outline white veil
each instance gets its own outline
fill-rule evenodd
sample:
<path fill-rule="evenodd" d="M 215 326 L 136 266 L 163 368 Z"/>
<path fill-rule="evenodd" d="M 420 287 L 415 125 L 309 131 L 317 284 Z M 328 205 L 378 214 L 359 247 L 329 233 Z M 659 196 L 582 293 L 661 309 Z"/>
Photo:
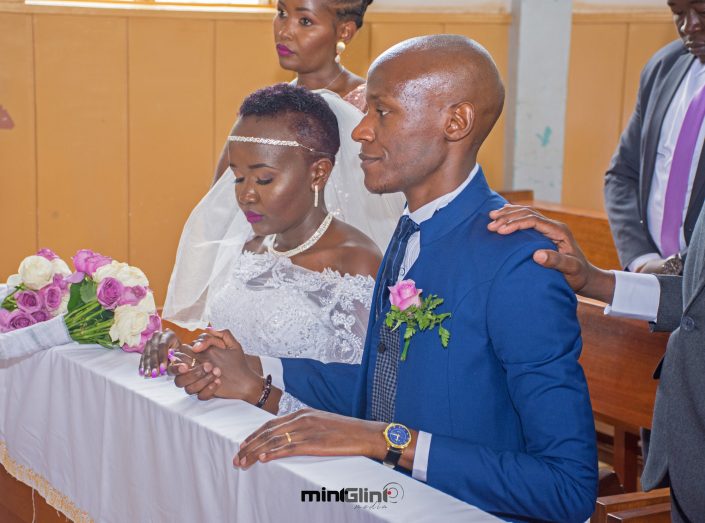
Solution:
<path fill-rule="evenodd" d="M 163 318 L 189 329 L 203 328 L 208 325 L 209 289 L 218 289 L 225 281 L 231 268 L 241 253 L 244 245 L 253 232 L 236 202 L 233 171 L 229 168 L 193 210 L 184 227 L 180 240 L 163 310 Z M 371 238 L 384 253 L 403 209 L 404 199 L 402 194 L 373 195 L 364 188 L 364 176 L 359 159 L 360 145 L 351 139 L 351 132 L 363 117 L 363 113 L 336 94 L 327 90 L 318 90 L 338 118 L 341 146 L 336 158 L 335 165 L 325 189 L 325 200 L 328 210 L 335 213 L 336 217 L 357 228 Z"/>

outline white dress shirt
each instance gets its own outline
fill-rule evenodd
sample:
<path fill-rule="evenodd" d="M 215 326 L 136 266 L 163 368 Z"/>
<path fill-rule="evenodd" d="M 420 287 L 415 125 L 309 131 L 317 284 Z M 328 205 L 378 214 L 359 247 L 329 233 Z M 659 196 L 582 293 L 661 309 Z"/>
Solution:
<path fill-rule="evenodd" d="M 705 83 L 705 65 L 698 60 L 694 60 L 677 90 L 664 118 L 658 143 L 656 158 L 647 207 L 647 220 L 649 232 L 660 252 L 661 249 L 661 234 L 666 192 L 674 151 L 686 112 L 695 95 Z M 699 136 L 695 147 L 683 212 L 683 223 L 687 213 L 691 192 L 705 137 L 705 125 L 701 125 Z M 634 271 L 639 267 L 650 260 L 663 258 L 659 251 L 642 255 L 631 262 L 628 266 L 629 271 Z M 686 245 L 683 227 L 681 223 L 680 234 L 680 251 L 684 250 Z"/>
<path fill-rule="evenodd" d="M 429 219 L 439 210 L 446 206 L 464 190 L 480 169 L 477 163 L 465 181 L 454 190 L 430 202 L 413 212 L 409 212 L 408 208 L 404 211 L 415 223 L 420 224 Z M 412 474 L 412 478 L 425 482 L 427 478 L 427 472 L 432 434 L 419 431 L 415 452 Z M 420 255 L 420 230 L 409 238 L 398 277 L 398 281 L 403 279 Z M 271 375 L 273 385 L 284 391 L 283 366 L 280 359 L 264 356 L 260 356 L 264 376 Z"/>
<path fill-rule="evenodd" d="M 605 315 L 618 316 L 647 321 L 656 321 L 660 299 L 660 285 L 656 276 L 652 274 L 635 273 L 620 271 L 612 271 L 615 276 L 615 288 L 612 303 L 605 308 Z"/>

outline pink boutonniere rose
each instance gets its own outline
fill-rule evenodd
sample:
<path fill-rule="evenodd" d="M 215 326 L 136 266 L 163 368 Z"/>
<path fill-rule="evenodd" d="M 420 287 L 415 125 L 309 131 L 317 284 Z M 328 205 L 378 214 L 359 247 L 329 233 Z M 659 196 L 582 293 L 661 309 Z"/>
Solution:
<path fill-rule="evenodd" d="M 398 329 L 402 324 L 406 324 L 406 329 L 404 335 L 404 346 L 400 360 L 405 361 L 411 339 L 417 331 L 431 330 L 437 326 L 442 347 L 446 348 L 449 342 L 450 332 L 442 326 L 442 322 L 452 315 L 447 313 L 437 314 L 433 311 L 445 301 L 434 294 L 421 299 L 422 290 L 416 288 L 414 280 L 403 280 L 389 288 L 390 294 L 391 310 L 386 314 L 385 324 L 393 330 Z"/>

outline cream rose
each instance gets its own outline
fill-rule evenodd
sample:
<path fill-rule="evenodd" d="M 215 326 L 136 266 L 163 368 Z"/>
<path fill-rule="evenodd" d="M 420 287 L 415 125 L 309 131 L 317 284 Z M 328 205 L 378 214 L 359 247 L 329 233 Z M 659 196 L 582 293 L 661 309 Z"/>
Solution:
<path fill-rule="evenodd" d="M 109 332 L 111 339 L 121 345 L 127 345 L 131 347 L 138 346 L 141 342 L 141 334 L 147 327 L 149 323 L 149 313 L 138 310 L 136 307 L 126 306 L 119 306 L 115 310 L 114 322 Z"/>
<path fill-rule="evenodd" d="M 109 277 L 118 279 L 117 274 L 125 267 L 129 266 L 125 263 L 118 262 L 114 260 L 110 264 L 102 266 L 96 270 L 93 276 L 93 280 L 97 283 L 101 283 L 104 279 Z"/>
<path fill-rule="evenodd" d="M 70 299 L 70 293 L 66 292 L 62 299 L 61 303 L 57 309 L 57 310 L 53 312 L 53 315 L 56 316 L 63 314 L 66 314 L 68 311 L 68 303 Z"/>
<path fill-rule="evenodd" d="M 9 277 L 7 281 L 7 285 L 9 288 L 9 290 L 14 290 L 14 288 L 19 286 L 22 282 L 22 277 L 18 274 L 14 274 Z"/>
<path fill-rule="evenodd" d="M 59 274 L 63 276 L 68 276 L 72 273 L 69 267 L 63 260 L 59 258 L 54 258 L 51 262 L 53 273 L 54 275 Z"/>
<path fill-rule="evenodd" d="M 137 310 L 151 315 L 156 313 L 156 304 L 152 293 L 150 290 L 145 296 L 137 305 L 132 307 Z"/>
<path fill-rule="evenodd" d="M 41 256 L 34 255 L 26 258 L 21 263 L 18 271 L 24 285 L 31 290 L 38 290 L 52 282 L 53 276 L 53 271 L 52 262 Z"/>
<path fill-rule="evenodd" d="M 116 277 L 124 286 L 129 287 L 137 286 L 148 287 L 149 283 L 147 278 L 143 271 L 136 267 L 127 265 L 125 263 L 125 267 L 121 267 Z"/>

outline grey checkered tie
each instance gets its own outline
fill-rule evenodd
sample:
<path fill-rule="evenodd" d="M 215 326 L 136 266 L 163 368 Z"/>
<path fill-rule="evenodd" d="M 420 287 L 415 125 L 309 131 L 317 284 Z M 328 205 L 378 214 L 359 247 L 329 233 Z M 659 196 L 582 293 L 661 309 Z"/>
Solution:
<path fill-rule="evenodd" d="M 373 377 L 371 413 L 372 420 L 390 422 L 394 419 L 396 389 L 397 385 L 397 367 L 399 358 L 400 342 L 400 330 L 393 331 L 386 326 L 383 320 L 380 329 L 380 339 L 377 349 L 378 353 Z M 419 230 L 419 226 L 406 215 L 401 218 L 391 240 L 385 265 L 381 273 L 377 299 L 375 300 L 377 316 L 385 310 L 385 302 L 389 294 L 388 287 L 395 283 L 405 254 L 408 241 L 412 234 Z"/>

